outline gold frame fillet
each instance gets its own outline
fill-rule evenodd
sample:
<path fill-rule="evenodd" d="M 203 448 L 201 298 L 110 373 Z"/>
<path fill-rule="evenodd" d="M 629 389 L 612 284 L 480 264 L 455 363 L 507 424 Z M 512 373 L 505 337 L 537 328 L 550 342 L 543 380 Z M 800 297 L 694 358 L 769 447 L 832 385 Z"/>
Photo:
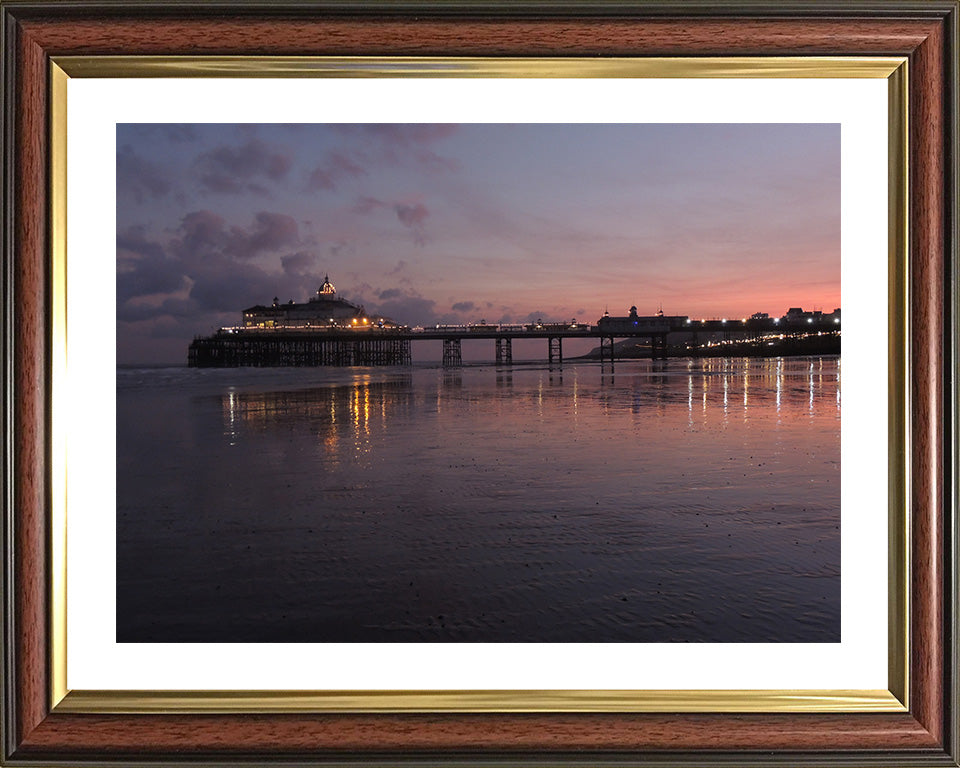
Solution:
<path fill-rule="evenodd" d="M 53 56 L 50 77 L 50 213 L 52 297 L 51 477 L 50 678 L 51 708 L 57 712 L 87 713 L 398 712 L 776 712 L 905 712 L 909 706 L 909 563 L 910 519 L 906 502 L 909 480 L 908 365 L 908 204 L 907 59 L 903 57 L 832 57 L 558 58 L 332 57 L 245 57 Z M 318 77 L 655 78 L 871 78 L 888 80 L 888 150 L 889 388 L 888 503 L 889 509 L 888 690 L 709 690 L 257 691 L 69 690 L 67 686 L 67 443 L 64 396 L 67 369 L 66 198 L 67 83 L 72 77 L 125 78 Z"/>

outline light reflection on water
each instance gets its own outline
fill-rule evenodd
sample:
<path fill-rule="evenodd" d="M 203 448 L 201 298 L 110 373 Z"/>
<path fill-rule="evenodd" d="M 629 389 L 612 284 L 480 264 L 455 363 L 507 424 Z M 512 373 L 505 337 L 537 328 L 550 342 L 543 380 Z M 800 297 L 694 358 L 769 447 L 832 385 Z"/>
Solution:
<path fill-rule="evenodd" d="M 353 369 L 118 371 L 118 639 L 122 641 L 605 641 L 822 642 L 839 640 L 840 367 L 838 358 L 638 361 L 619 363 L 615 371 L 592 364 L 565 367 Z"/>

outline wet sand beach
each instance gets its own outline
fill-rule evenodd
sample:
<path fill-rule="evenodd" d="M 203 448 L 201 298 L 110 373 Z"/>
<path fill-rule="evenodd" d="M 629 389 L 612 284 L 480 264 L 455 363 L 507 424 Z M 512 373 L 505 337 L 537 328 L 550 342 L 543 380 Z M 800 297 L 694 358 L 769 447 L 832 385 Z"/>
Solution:
<path fill-rule="evenodd" d="M 117 380 L 118 529 L 117 639 L 122 642 L 433 642 L 836 642 L 840 633 L 840 360 L 823 358 L 637 360 L 618 362 L 615 371 L 582 360 L 552 371 L 541 365 L 346 369 L 119 369 Z"/>

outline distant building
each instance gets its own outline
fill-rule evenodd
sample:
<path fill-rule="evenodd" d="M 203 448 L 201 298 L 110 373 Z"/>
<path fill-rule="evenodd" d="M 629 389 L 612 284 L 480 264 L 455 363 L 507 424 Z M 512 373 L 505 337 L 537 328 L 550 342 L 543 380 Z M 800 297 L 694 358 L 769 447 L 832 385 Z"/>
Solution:
<path fill-rule="evenodd" d="M 687 316 L 665 316 L 661 307 L 656 314 L 651 316 L 639 316 L 637 306 L 631 306 L 628 316 L 615 317 L 606 312 L 597 322 L 598 330 L 611 333 L 619 332 L 634 333 L 641 331 L 665 332 L 674 326 L 678 326 L 687 322 Z"/>
<path fill-rule="evenodd" d="M 826 314 L 821 310 L 805 311 L 797 306 L 789 309 L 786 314 L 780 319 L 786 324 L 813 323 L 827 323 L 832 322 L 836 324 L 840 324 L 841 316 L 841 312 L 840 308 L 836 308 L 832 313 Z"/>
<path fill-rule="evenodd" d="M 320 328 L 343 327 L 396 327 L 397 323 L 389 318 L 377 315 L 369 315 L 363 306 L 355 304 L 339 297 L 335 288 L 326 275 L 325 280 L 314 296 L 304 303 L 296 303 L 291 300 L 284 305 L 275 297 L 271 306 L 257 305 L 243 310 L 243 328 Z"/>

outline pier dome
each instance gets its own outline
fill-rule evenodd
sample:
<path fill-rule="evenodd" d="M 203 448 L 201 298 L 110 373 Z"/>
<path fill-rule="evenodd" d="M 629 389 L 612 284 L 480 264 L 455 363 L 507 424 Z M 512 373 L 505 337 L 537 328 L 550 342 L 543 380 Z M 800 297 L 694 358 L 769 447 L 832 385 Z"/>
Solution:
<path fill-rule="evenodd" d="M 319 299 L 331 298 L 335 296 L 337 292 L 336 289 L 329 280 L 329 276 L 325 275 L 324 281 L 321 287 L 317 290 L 317 294 L 316 298 Z"/>

